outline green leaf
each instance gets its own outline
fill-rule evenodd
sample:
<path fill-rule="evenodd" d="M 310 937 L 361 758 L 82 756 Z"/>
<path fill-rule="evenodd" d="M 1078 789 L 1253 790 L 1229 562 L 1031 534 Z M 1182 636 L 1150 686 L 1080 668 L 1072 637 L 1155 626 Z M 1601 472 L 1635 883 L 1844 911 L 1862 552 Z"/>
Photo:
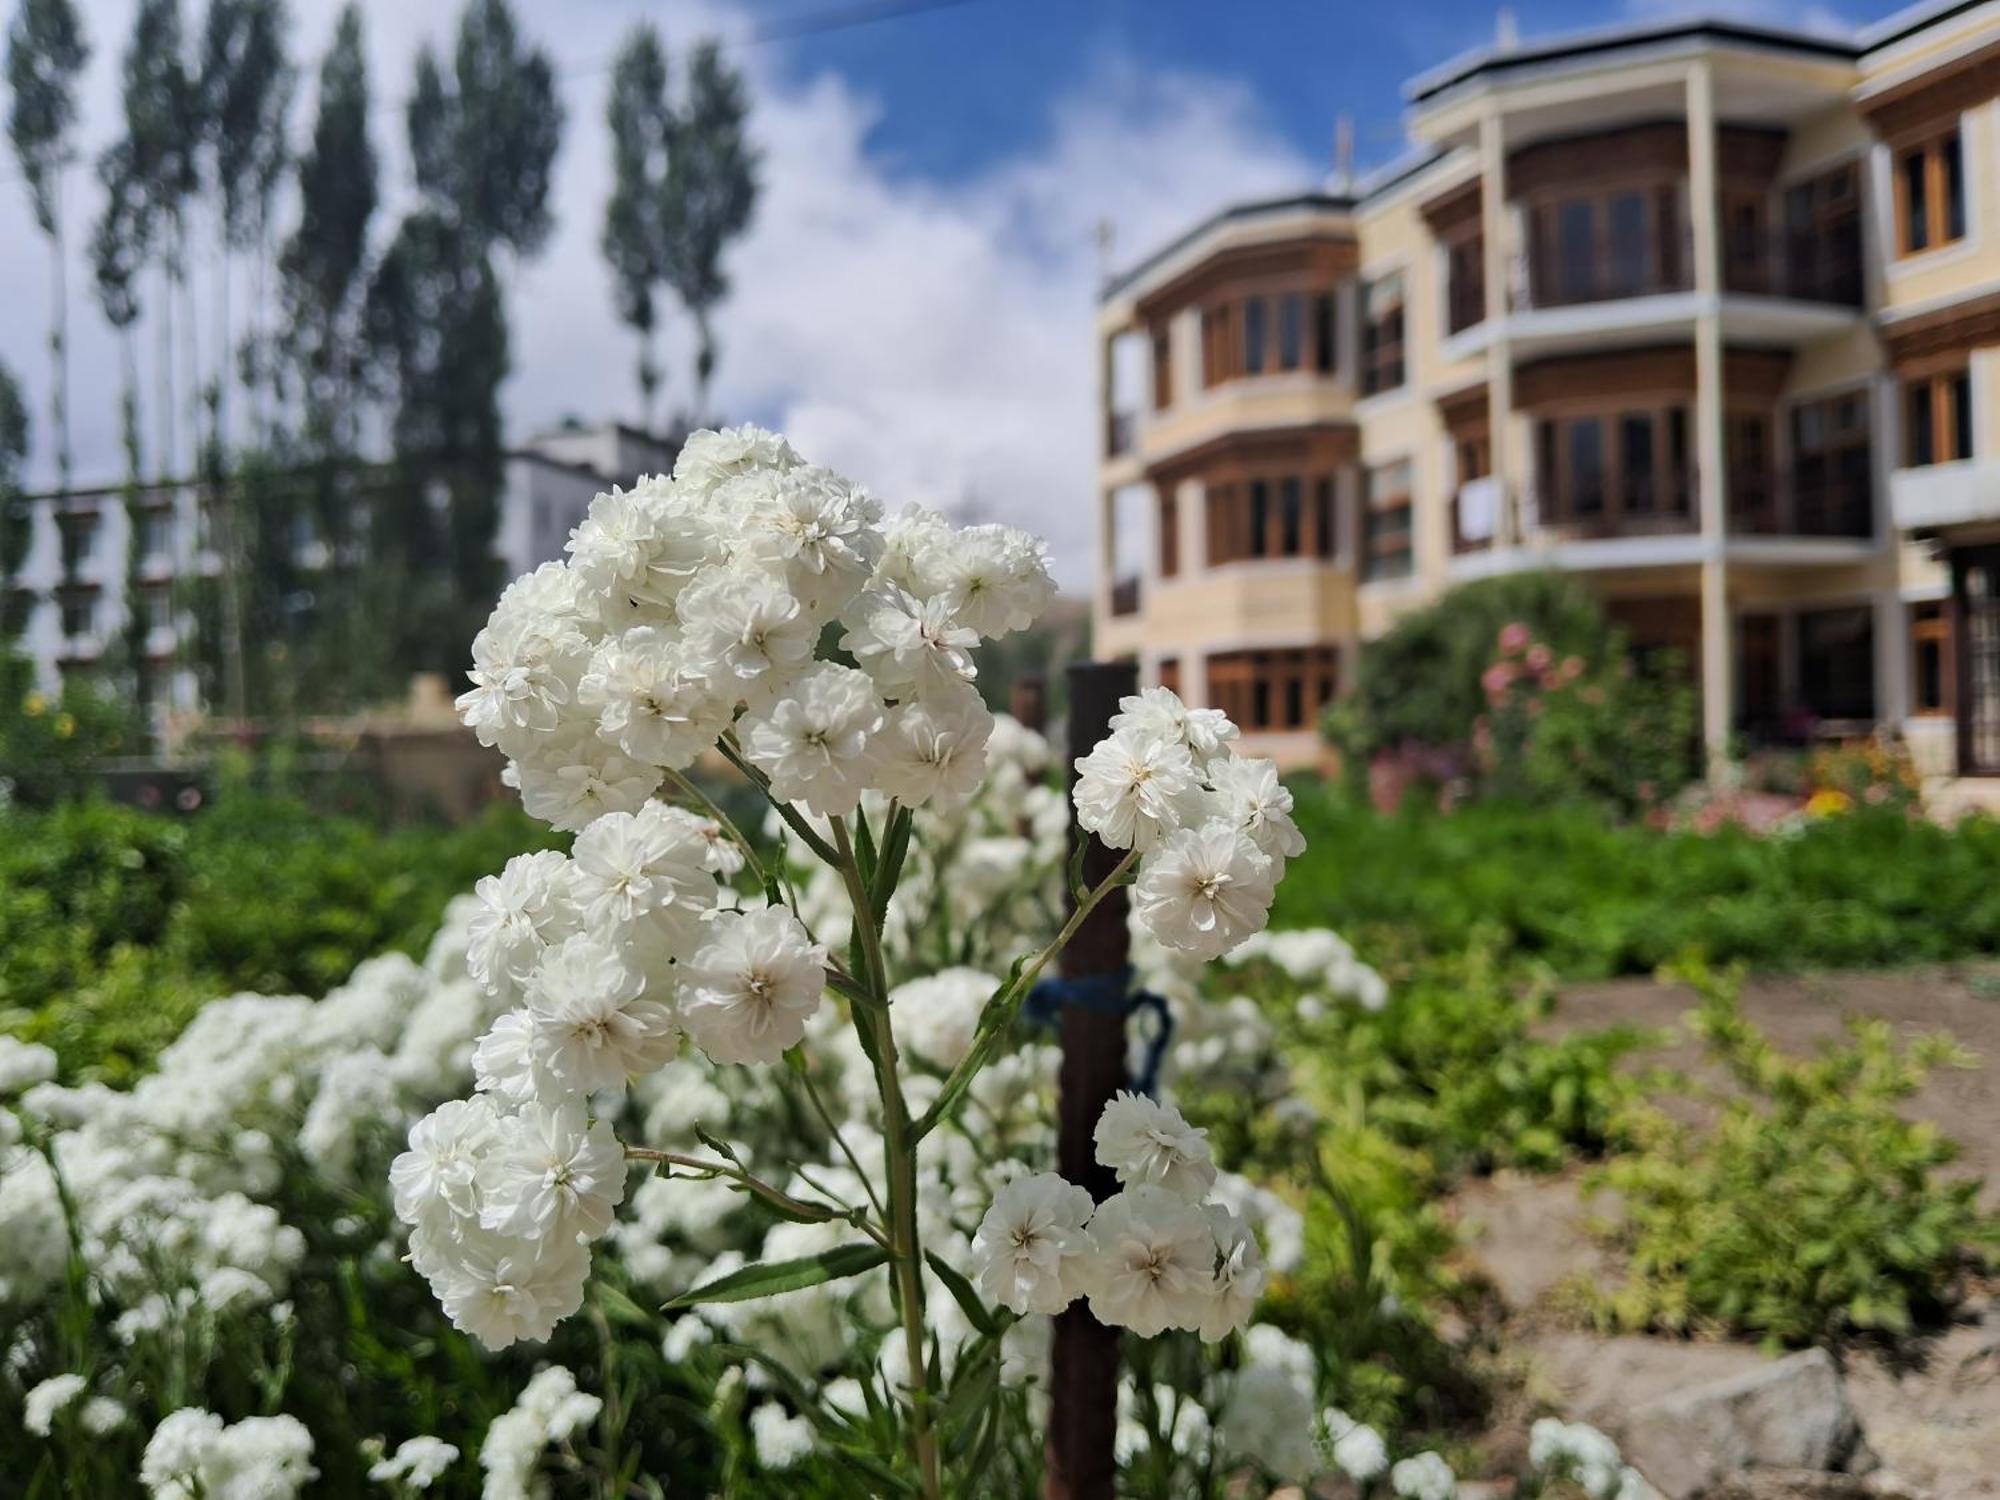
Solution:
<path fill-rule="evenodd" d="M 980 1333 L 988 1337 L 997 1337 L 1001 1330 L 993 1315 L 985 1306 L 969 1281 L 934 1252 L 926 1250 L 925 1258 L 931 1269 L 951 1294 L 973 1327 Z"/>
<path fill-rule="evenodd" d="M 727 1142 L 716 1136 L 697 1122 L 693 1128 L 699 1141 L 708 1148 L 740 1168 L 742 1164 L 736 1153 Z"/>
<path fill-rule="evenodd" d="M 1088 898 L 1089 887 L 1085 884 L 1083 874 L 1084 861 L 1092 841 L 1090 836 L 1078 836 L 1068 859 L 1068 887 L 1079 903 Z"/>
<path fill-rule="evenodd" d="M 887 1262 L 889 1254 L 878 1245 L 856 1243 L 798 1259 L 767 1263 L 754 1263 L 687 1292 L 665 1304 L 663 1310 L 671 1311 L 699 1305 L 743 1301 L 794 1291 L 861 1274 Z"/>

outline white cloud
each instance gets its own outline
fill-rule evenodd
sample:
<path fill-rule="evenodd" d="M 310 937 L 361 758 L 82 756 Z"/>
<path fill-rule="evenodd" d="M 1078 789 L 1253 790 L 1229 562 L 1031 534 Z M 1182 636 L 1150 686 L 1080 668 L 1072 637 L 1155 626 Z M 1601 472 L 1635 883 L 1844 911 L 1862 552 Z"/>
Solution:
<path fill-rule="evenodd" d="M 867 148 L 880 107 L 829 73 L 788 82 L 767 49 L 739 52 L 756 96 L 755 130 L 766 153 L 766 188 L 756 223 L 731 262 L 736 294 L 721 315 L 717 411 L 782 424 L 810 455 L 856 474 L 889 500 L 955 504 L 966 498 L 1050 536 L 1066 584 L 1089 576 L 1097 426 L 1093 342 L 1098 220 L 1113 222 L 1120 261 L 1135 259 L 1226 201 L 1294 189 L 1310 180 L 1312 168 L 1262 117 L 1246 84 L 1209 76 L 1144 70 L 1114 55 L 1100 58 L 1084 88 L 1049 105 L 1028 146 L 963 182 L 922 182 L 893 174 Z M 516 372 L 504 393 L 510 433 L 520 436 L 571 412 L 590 418 L 634 411 L 633 341 L 616 321 L 596 240 L 609 174 L 602 128 L 606 75 L 598 69 L 565 86 L 569 123 L 555 177 L 557 233 L 544 256 L 517 274 L 512 299 Z M 75 425 L 80 480 L 116 474 L 116 346 L 88 299 L 86 272 L 72 273 Z M 441 7 L 369 3 L 367 20 L 377 96 L 394 100 L 406 91 L 416 41 L 446 37 L 454 18 Z M 567 8 L 559 28 L 526 4 L 523 22 L 566 68 L 604 60 L 643 5 L 596 3 Z M 116 74 L 130 3 L 92 6 L 97 45 L 87 97 L 87 143 L 93 155 L 116 131 Z M 0 302 L 0 346 L 43 404 L 42 297 L 24 292 Z M 0 217 L 0 276 L 17 289 L 44 285 L 43 247 L 25 213 Z M 297 4 L 300 54 L 314 58 L 332 30 L 332 4 Z M 387 179 L 404 191 L 400 115 L 374 121 Z M 675 360 L 669 399 L 687 394 L 685 325 L 670 324 Z M 96 212 L 96 186 L 77 173 L 72 200 L 90 199 L 78 221 Z M 725 36 L 741 36 L 739 16 L 709 10 Z M 311 120 L 309 96 L 295 110 L 294 134 L 302 140 Z M 669 33 L 670 47 L 698 30 L 684 18 Z M 151 344 L 142 334 L 142 380 Z"/>

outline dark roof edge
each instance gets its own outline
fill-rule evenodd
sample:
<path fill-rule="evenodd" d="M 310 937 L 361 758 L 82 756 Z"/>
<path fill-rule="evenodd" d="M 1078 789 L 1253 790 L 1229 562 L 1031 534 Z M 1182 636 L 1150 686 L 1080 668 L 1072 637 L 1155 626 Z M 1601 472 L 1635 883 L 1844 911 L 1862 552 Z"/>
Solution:
<path fill-rule="evenodd" d="M 1100 291 L 1100 300 L 1108 300 L 1128 288 L 1170 258 L 1224 224 L 1276 212 L 1307 209 L 1331 212 L 1352 211 L 1357 201 L 1353 195 L 1322 192 L 1307 192 L 1274 199 L 1258 200 L 1227 206 L 1211 215 L 1129 268 L 1106 279 Z"/>
<path fill-rule="evenodd" d="M 1695 20 L 1595 31 L 1539 44 L 1530 44 L 1504 50 L 1484 49 L 1468 54 L 1412 81 L 1404 92 L 1411 105 L 1419 105 L 1481 74 L 1507 71 L 1661 42 L 1700 38 L 1788 49 L 1849 61 L 1857 59 L 1863 49 L 1858 40 L 1715 19 Z"/>
<path fill-rule="evenodd" d="M 1864 53 L 1876 51 L 1902 41 L 1932 26 L 1949 20 L 1982 4 L 1986 0 L 1930 0 L 1930 2 L 1909 6 L 1859 31 L 1858 38 Z"/>

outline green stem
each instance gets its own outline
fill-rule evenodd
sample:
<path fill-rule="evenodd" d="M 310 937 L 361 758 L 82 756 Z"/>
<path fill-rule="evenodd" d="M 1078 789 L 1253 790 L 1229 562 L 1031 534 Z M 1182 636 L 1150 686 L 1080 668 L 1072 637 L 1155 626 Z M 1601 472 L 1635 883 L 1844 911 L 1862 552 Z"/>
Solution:
<path fill-rule="evenodd" d="M 913 1452 L 925 1500 L 941 1500 L 942 1492 L 925 1353 L 923 1263 L 917 1213 L 916 1154 L 906 1102 L 900 1084 L 897 1048 L 889 1013 L 887 972 L 871 895 L 863 881 L 844 819 L 833 823 L 838 855 L 837 867 L 847 888 L 864 961 L 864 980 L 878 1002 L 856 1010 L 855 1024 L 870 1027 L 877 1056 L 888 1176 L 887 1191 L 890 1250 L 908 1364 Z"/>
<path fill-rule="evenodd" d="M 846 1221 L 867 1233 L 886 1249 L 890 1247 L 880 1231 L 861 1209 L 843 1206 L 834 1208 L 797 1199 L 734 1164 L 649 1148 L 627 1146 L 624 1154 L 629 1159 L 682 1167 L 688 1170 L 733 1181 L 787 1214 L 820 1222 Z"/>
<path fill-rule="evenodd" d="M 1137 850 L 1127 851 L 1106 878 L 1079 903 L 1055 938 L 1001 991 L 996 1003 L 1003 1010 L 989 1027 L 982 1022 L 981 1033 L 965 1057 L 952 1069 L 929 1112 L 917 1123 L 916 1134 L 920 1140 L 945 1119 L 973 1076 L 988 1063 L 1036 980 L 1049 961 L 1064 948 L 1096 906 L 1118 886 L 1139 855 Z"/>
<path fill-rule="evenodd" d="M 767 877 L 751 843 L 727 814 L 698 784 L 682 773 L 668 768 L 665 774 L 682 792 L 697 802 L 701 807 L 741 849 L 750 870 L 760 889 L 768 887 Z"/>
<path fill-rule="evenodd" d="M 792 805 L 773 795 L 768 777 L 745 758 L 733 732 L 726 732 L 718 743 L 718 749 L 752 784 L 756 785 L 784 821 L 819 858 L 830 867 L 838 868 L 841 860 L 839 851 L 814 830 Z"/>

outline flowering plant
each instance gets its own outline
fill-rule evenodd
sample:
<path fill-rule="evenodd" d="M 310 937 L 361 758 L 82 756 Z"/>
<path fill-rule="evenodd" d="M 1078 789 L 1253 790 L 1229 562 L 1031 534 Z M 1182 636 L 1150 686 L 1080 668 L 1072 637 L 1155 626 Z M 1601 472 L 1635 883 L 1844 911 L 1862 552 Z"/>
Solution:
<path fill-rule="evenodd" d="M 597 498 L 560 561 L 515 581 L 474 643 L 465 722 L 502 753 L 529 812 L 576 836 L 573 852 L 525 854 L 479 887 L 467 967 L 501 1013 L 473 1051 L 477 1090 L 418 1121 L 390 1173 L 412 1260 L 456 1325 L 493 1347 L 544 1337 L 582 1305 L 593 1245 L 611 1231 L 631 1162 L 749 1196 L 787 1223 L 775 1257 L 711 1268 L 670 1307 L 731 1306 L 885 1273 L 898 1353 L 886 1422 L 860 1424 L 800 1388 L 801 1420 L 887 1436 L 869 1462 L 932 1497 L 944 1494 L 940 1426 L 980 1430 L 979 1380 L 991 1380 L 1012 1320 L 1086 1300 L 1099 1318 L 1147 1337 L 1172 1328 L 1218 1339 L 1247 1324 L 1266 1272 L 1250 1225 L 1213 1192 L 1218 1176 L 1204 1137 L 1168 1106 L 1128 1093 L 1105 1108 L 1095 1148 L 1122 1188 L 1102 1205 L 1056 1176 L 989 1162 L 990 1205 L 955 1265 L 928 1221 L 923 1155 L 945 1144 L 1037 977 L 1100 901 L 1129 883 L 1136 922 L 1162 946 L 1217 959 L 1263 928 L 1284 860 L 1303 849 L 1274 766 L 1234 755 L 1230 721 L 1157 688 L 1125 700 L 1106 738 L 1076 765 L 1077 822 L 1122 856 L 1049 941 L 1015 956 L 1004 979 L 979 983 L 948 1065 L 922 1075 L 914 1054 L 947 997 L 900 984 L 892 936 L 924 921 L 919 816 L 960 806 L 980 788 L 996 727 L 973 686 L 978 643 L 1028 626 L 1054 593 L 1040 543 L 1004 525 L 961 528 L 915 508 L 889 521 L 865 490 L 802 459 L 777 436 L 748 427 L 692 437 L 672 474 Z M 836 1160 L 779 1181 L 757 1157 L 708 1132 L 659 1145 L 626 1141 L 616 1127 L 627 1092 L 671 1067 L 684 1039 L 713 1063 L 771 1069 L 824 1128 Z M 686 773 L 710 754 L 731 764 L 768 802 L 785 853 L 770 863 Z M 853 1045 L 864 1059 L 871 1095 L 836 1112 L 819 1083 L 819 1054 Z M 826 872 L 800 888 L 796 860 Z"/>

